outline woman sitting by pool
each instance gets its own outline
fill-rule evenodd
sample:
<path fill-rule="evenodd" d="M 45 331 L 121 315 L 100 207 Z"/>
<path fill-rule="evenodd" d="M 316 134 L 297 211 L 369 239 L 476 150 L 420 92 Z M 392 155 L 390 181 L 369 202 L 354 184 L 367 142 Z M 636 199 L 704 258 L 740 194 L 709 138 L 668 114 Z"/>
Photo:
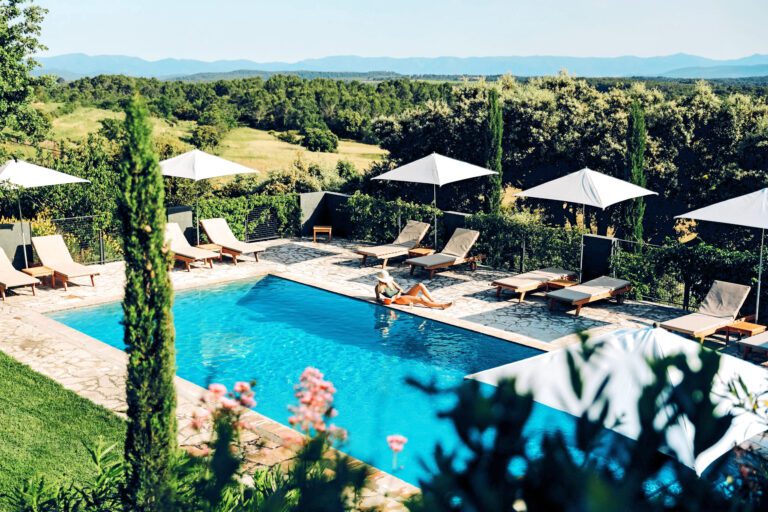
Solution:
<path fill-rule="evenodd" d="M 435 301 L 426 287 L 421 282 L 415 285 L 407 291 L 397 284 L 391 276 L 385 269 L 376 274 L 377 282 L 375 292 L 377 300 L 382 302 L 387 305 L 393 303 L 401 305 L 412 305 L 417 304 L 432 308 L 446 309 L 452 305 L 452 303 L 439 303 Z"/>

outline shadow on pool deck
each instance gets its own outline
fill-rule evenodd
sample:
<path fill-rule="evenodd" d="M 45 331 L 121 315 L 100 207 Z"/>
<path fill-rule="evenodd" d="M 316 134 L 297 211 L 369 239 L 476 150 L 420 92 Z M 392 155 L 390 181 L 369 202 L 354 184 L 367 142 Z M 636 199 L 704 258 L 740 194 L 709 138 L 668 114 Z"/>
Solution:
<path fill-rule="evenodd" d="M 286 242 L 279 244 L 275 244 L 270 247 L 271 250 L 264 253 L 260 256 L 261 260 L 282 264 L 289 265 L 300 263 L 331 256 L 338 256 L 337 252 L 330 251 L 314 247 L 310 247 L 292 242 Z"/>
<path fill-rule="evenodd" d="M 495 328 L 509 331 L 548 343 L 581 331 L 586 331 L 610 325 L 608 322 L 582 316 L 577 316 L 560 311 L 550 312 L 545 301 L 535 299 L 521 303 L 510 302 L 496 309 L 466 316 L 461 319 Z"/>

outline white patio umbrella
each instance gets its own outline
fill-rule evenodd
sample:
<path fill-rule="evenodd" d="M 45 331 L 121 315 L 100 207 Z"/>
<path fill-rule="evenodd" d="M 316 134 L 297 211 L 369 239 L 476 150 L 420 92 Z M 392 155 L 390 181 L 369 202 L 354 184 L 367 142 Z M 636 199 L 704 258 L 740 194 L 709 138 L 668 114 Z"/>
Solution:
<path fill-rule="evenodd" d="M 13 159 L 5 163 L 0 169 L 0 185 L 7 183 L 19 188 L 24 189 L 56 185 L 76 183 L 89 183 L 89 180 L 80 178 L 44 167 L 29 163 L 24 161 Z M 26 249 L 26 241 L 23 228 L 23 219 L 21 207 L 20 192 L 17 196 L 17 202 L 21 227 L 22 247 L 24 255 L 25 266 L 29 267 Z"/>
<path fill-rule="evenodd" d="M 485 168 L 441 155 L 436 153 L 432 154 L 404 165 L 373 178 L 375 180 L 385 180 L 429 184 L 433 184 L 433 201 L 436 208 L 436 194 L 437 188 L 450 183 L 478 177 L 496 174 L 496 172 Z M 437 250 L 437 226 L 435 213 L 434 228 L 435 250 Z"/>
<path fill-rule="evenodd" d="M 614 204 L 635 198 L 650 195 L 656 195 L 657 193 L 625 181 L 598 172 L 585 167 L 585 168 L 526 190 L 516 193 L 515 196 L 528 197 L 572 203 L 582 205 L 582 212 L 585 216 L 586 205 L 603 209 Z M 582 239 L 582 250 L 580 267 L 583 266 L 583 236 Z"/>
<path fill-rule="evenodd" d="M 165 176 L 189 179 L 196 181 L 238 174 L 258 174 L 259 171 L 196 149 L 160 162 L 161 172 Z M 197 243 L 199 244 L 199 222 L 196 222 Z M 196 206 L 196 217 L 197 215 L 197 204 Z"/>
<path fill-rule="evenodd" d="M 603 425 L 635 441 L 641 432 L 636 406 L 643 387 L 655 380 L 646 361 L 680 353 L 685 354 L 691 364 L 697 364 L 699 347 L 697 343 L 660 328 L 618 330 L 587 341 L 590 346 L 599 346 L 598 351 L 581 369 L 583 384 L 583 400 L 579 400 L 572 391 L 567 355 L 570 351 L 580 362 L 579 347 L 574 345 L 538 356 L 470 375 L 465 378 L 493 385 L 504 379 L 515 378 L 518 392 L 532 392 L 535 401 L 578 417 L 595 402 L 595 395 L 605 379 L 609 377 L 603 396 L 608 399 L 610 409 Z M 740 413 L 735 400 L 728 391 L 728 383 L 739 377 L 744 381 L 751 393 L 762 392 L 766 387 L 768 372 L 761 367 L 729 355 L 722 355 L 719 369 L 710 392 L 718 415 L 735 414 L 730 427 L 719 441 L 696 457 L 693 451 L 693 439 L 695 428 L 686 417 L 666 431 L 667 444 L 675 452 L 670 454 L 700 474 L 714 461 L 734 446 L 768 429 L 756 416 L 750 413 Z M 669 372 L 670 383 L 680 382 L 679 372 Z"/>
<path fill-rule="evenodd" d="M 657 193 L 633 184 L 598 172 L 587 168 L 583 169 L 515 194 L 519 196 L 559 201 L 596 207 L 603 209 L 614 204 L 630 199 L 650 195 Z"/>
<path fill-rule="evenodd" d="M 768 227 L 768 187 L 758 191 L 721 202 L 674 217 L 677 218 L 684 218 L 757 228 L 761 230 L 761 238 L 758 277 L 757 298 L 755 321 L 758 321 L 763 267 L 763 254 L 765 235 L 765 231 Z"/>

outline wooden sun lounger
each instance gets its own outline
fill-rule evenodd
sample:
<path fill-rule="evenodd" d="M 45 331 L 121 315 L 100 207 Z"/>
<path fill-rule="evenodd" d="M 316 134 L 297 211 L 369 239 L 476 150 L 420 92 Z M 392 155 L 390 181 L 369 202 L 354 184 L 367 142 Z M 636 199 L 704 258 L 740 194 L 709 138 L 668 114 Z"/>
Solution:
<path fill-rule="evenodd" d="M 556 267 L 549 267 L 543 269 L 527 272 L 510 277 L 493 281 L 491 285 L 497 287 L 496 294 L 497 298 L 501 298 L 502 291 L 507 290 L 519 294 L 519 304 L 524 300 L 526 293 L 533 292 L 543 289 L 549 291 L 551 283 L 558 281 L 571 281 L 575 279 L 577 273 Z"/>
<path fill-rule="evenodd" d="M 184 263 L 186 271 L 191 271 L 191 264 L 197 261 L 200 261 L 208 264 L 210 268 L 213 268 L 213 259 L 218 259 L 221 257 L 219 253 L 191 246 L 184 236 L 178 223 L 166 223 L 165 237 L 175 260 Z"/>
<path fill-rule="evenodd" d="M 457 228 L 443 250 L 439 253 L 406 260 L 406 263 L 410 265 L 410 273 L 413 274 L 416 267 L 420 267 L 428 271 L 432 280 L 436 271 L 442 269 L 466 263 L 469 263 L 472 270 L 477 269 L 477 264 L 484 259 L 484 255 L 467 256 L 479 236 L 479 232 L 462 228 Z"/>
<path fill-rule="evenodd" d="M 62 282 L 65 290 L 68 290 L 68 283 L 71 279 L 79 277 L 89 276 L 92 286 L 95 286 L 95 276 L 100 274 L 91 268 L 74 261 L 61 235 L 50 235 L 48 236 L 32 237 L 32 244 L 36 252 L 41 263 L 53 271 L 52 282 L 52 287 L 55 288 L 57 279 Z"/>
<path fill-rule="evenodd" d="M 701 342 L 707 337 L 719 331 L 727 328 L 738 321 L 737 316 L 750 291 L 749 286 L 719 281 L 715 281 L 704 300 L 696 312 L 671 319 L 660 324 L 662 328 L 695 338 Z"/>
<path fill-rule="evenodd" d="M 616 298 L 618 303 L 622 303 L 626 293 L 631 290 L 631 282 L 606 276 L 597 278 L 575 286 L 547 293 L 546 297 L 549 299 L 549 309 L 552 310 L 556 302 L 560 302 L 572 306 L 576 307 L 575 315 L 578 316 L 583 306 L 595 302 L 612 298 Z"/>
<path fill-rule="evenodd" d="M 388 260 L 392 258 L 408 255 L 410 251 L 419 246 L 419 245 L 430 228 L 430 224 L 413 220 L 409 220 L 406 225 L 396 239 L 390 244 L 356 248 L 354 252 L 362 256 L 361 266 L 364 266 L 368 258 L 382 259 L 382 268 L 386 268 Z"/>
<path fill-rule="evenodd" d="M 221 253 L 230 256 L 234 264 L 237 265 L 237 258 L 243 254 L 253 254 L 257 263 L 259 260 L 259 253 L 266 250 L 263 245 L 256 243 L 249 243 L 238 240 L 232 232 L 226 220 L 222 218 L 213 218 L 211 219 L 204 219 L 200 221 L 203 228 L 208 238 L 212 243 L 221 247 Z"/>
<path fill-rule="evenodd" d="M 1 248 L 0 250 L 0 296 L 4 302 L 6 295 L 6 290 L 13 288 L 30 286 L 32 291 L 32 295 L 35 296 L 35 286 L 41 282 L 38 279 L 15 269 L 5 253 Z"/>
<path fill-rule="evenodd" d="M 768 353 L 768 332 L 763 332 L 763 333 L 743 339 L 737 340 L 737 342 L 742 348 L 742 356 L 747 357 L 752 351 L 756 351 L 764 353 Z"/>

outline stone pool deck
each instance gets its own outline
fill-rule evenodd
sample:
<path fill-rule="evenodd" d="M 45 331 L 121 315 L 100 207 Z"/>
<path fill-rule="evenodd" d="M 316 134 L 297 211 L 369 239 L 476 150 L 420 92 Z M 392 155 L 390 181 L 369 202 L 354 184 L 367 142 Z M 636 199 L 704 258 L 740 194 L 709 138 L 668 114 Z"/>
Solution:
<path fill-rule="evenodd" d="M 124 265 L 119 262 L 96 267 L 100 272 L 94 289 L 86 279 L 78 280 L 67 290 L 41 287 L 35 298 L 24 288 L 0 305 L 0 349 L 79 394 L 121 415 L 125 414 L 124 383 L 126 358 L 124 353 L 47 318 L 44 313 L 120 300 L 122 295 Z M 643 327 L 680 315 L 680 310 L 652 304 L 629 301 L 622 305 L 604 302 L 583 309 L 580 317 L 562 309 L 550 312 L 543 298 L 533 295 L 520 305 L 516 300 L 498 300 L 489 282 L 506 274 L 481 268 L 474 272 L 464 269 L 441 273 L 430 281 L 425 274 L 409 275 L 407 267 L 395 265 L 388 270 L 405 287 L 423 280 L 438 301 L 454 301 L 454 306 L 442 312 L 415 307 L 406 311 L 543 350 L 557 349 L 577 341 L 577 331 L 599 334 L 626 327 Z M 372 266 L 361 267 L 359 257 L 349 251 L 354 245 L 339 239 L 330 244 L 281 239 L 270 241 L 259 263 L 244 261 L 235 266 L 226 260 L 210 269 L 199 267 L 187 272 L 178 269 L 171 273 L 175 290 L 203 287 L 270 274 L 281 276 L 364 300 L 372 300 L 374 277 L 379 268 Z M 247 439 L 249 464 L 253 466 L 271 466 L 290 463 L 302 438 L 292 430 L 253 411 L 248 420 L 254 429 Z M 364 493 L 362 506 L 370 509 L 399 510 L 403 499 L 417 492 L 416 488 L 378 469 Z M 198 445 L 203 438 L 188 425 L 203 388 L 182 379 L 177 379 L 180 444 L 190 447 Z"/>

